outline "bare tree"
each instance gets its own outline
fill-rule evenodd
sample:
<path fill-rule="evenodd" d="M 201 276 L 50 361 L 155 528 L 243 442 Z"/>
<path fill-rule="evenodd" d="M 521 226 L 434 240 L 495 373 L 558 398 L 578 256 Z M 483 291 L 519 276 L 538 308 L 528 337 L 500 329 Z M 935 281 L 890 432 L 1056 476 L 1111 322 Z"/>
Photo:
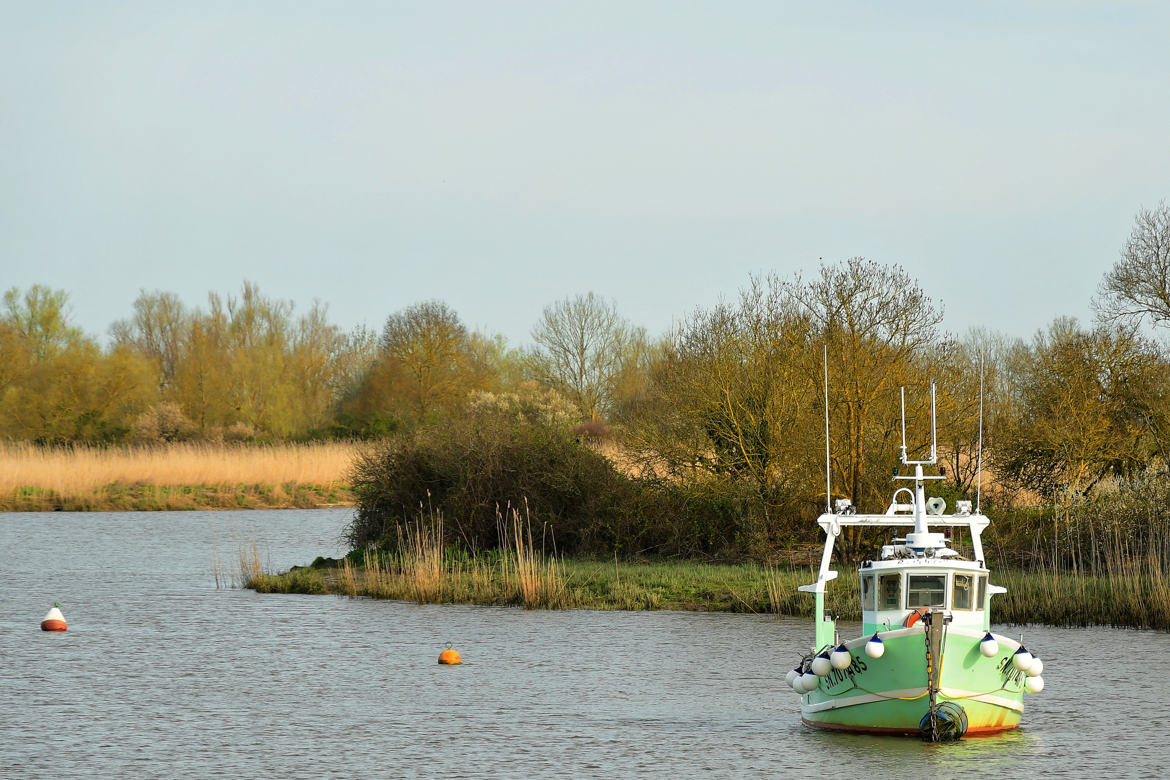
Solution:
<path fill-rule="evenodd" d="M 1095 307 L 1103 319 L 1110 321 L 1124 319 L 1137 322 L 1148 318 L 1154 326 L 1170 322 L 1170 207 L 1163 201 L 1154 209 L 1141 209 L 1136 216 L 1134 226 L 1119 259 L 1100 283 Z"/>
<path fill-rule="evenodd" d="M 980 474 L 980 374 L 983 373 L 983 417 L 982 438 L 983 452 L 989 454 L 996 440 L 998 417 L 1014 408 L 1011 393 L 1002 389 L 1012 381 L 1006 358 L 1015 343 L 1002 334 L 981 328 L 971 330 L 963 339 L 944 339 L 932 353 L 931 375 L 939 380 L 937 426 L 940 462 L 947 466 L 949 479 L 958 494 L 976 493 L 977 479 L 986 477 Z"/>
<path fill-rule="evenodd" d="M 806 312 L 809 332 L 787 331 L 788 339 L 808 340 L 818 348 L 802 351 L 809 375 L 819 384 L 823 381 L 820 345 L 828 345 L 830 371 L 837 375 L 830 388 L 832 415 L 838 419 L 833 435 L 840 439 L 833 451 L 845 453 L 834 464 L 842 491 L 857 505 L 883 497 L 888 485 L 877 477 L 893 459 L 901 438 L 894 435 L 899 423 L 897 403 L 899 385 L 925 387 L 930 376 L 923 376 L 917 360 L 923 352 L 935 346 L 942 313 L 902 267 L 881 265 L 857 256 L 834 266 L 822 266 L 817 277 L 805 282 L 799 276 L 788 282 L 772 281 L 791 305 Z M 908 393 L 908 403 L 923 396 Z"/>
<path fill-rule="evenodd" d="M 465 381 L 469 359 L 469 334 L 456 313 L 443 302 L 429 301 L 413 305 L 387 319 L 379 345 L 383 354 L 383 368 L 403 377 L 402 390 L 419 417 L 424 419 L 435 407 L 450 401 L 454 396 L 465 397 L 470 388 Z"/>
<path fill-rule="evenodd" d="M 116 344 L 132 345 L 143 355 L 154 362 L 157 368 L 159 387 L 165 391 L 173 385 L 179 362 L 183 358 L 184 344 L 183 340 L 189 328 L 191 315 L 176 294 L 159 291 L 148 293 L 143 289 L 133 305 L 135 313 L 132 319 L 116 321 L 110 328 Z"/>
<path fill-rule="evenodd" d="M 1167 388 L 1170 384 L 1170 369 L 1154 343 L 1135 334 L 1133 329 L 1102 325 L 1089 332 L 1071 318 L 1059 318 L 1030 345 L 1019 344 L 1009 361 L 1014 363 L 1013 377 L 1019 401 L 1006 421 L 1006 429 L 994 451 L 999 470 L 1025 487 L 1047 496 L 1065 488 L 1087 496 L 1105 476 L 1129 477 L 1142 471 L 1158 456 L 1165 457 L 1163 435 L 1168 423 Z"/>
<path fill-rule="evenodd" d="M 760 497 L 765 509 L 803 482 L 806 435 L 817 430 L 815 425 L 801 425 L 812 387 L 801 374 L 782 332 L 802 325 L 791 321 L 791 312 L 779 307 L 774 291 L 756 282 L 734 303 L 722 303 L 709 310 L 697 310 L 683 322 L 672 340 L 660 349 L 649 371 L 645 400 L 638 404 L 638 414 L 631 419 L 626 439 L 643 469 L 685 480 L 713 478 L 744 484 Z"/>
<path fill-rule="evenodd" d="M 556 302 L 544 309 L 541 319 L 531 332 L 537 346 L 531 356 L 531 366 L 540 380 L 564 392 L 579 408 L 583 416 L 594 419 L 604 415 L 611 399 L 614 383 L 622 368 L 624 349 L 632 334 L 631 326 L 619 316 L 614 305 L 591 292 Z"/>

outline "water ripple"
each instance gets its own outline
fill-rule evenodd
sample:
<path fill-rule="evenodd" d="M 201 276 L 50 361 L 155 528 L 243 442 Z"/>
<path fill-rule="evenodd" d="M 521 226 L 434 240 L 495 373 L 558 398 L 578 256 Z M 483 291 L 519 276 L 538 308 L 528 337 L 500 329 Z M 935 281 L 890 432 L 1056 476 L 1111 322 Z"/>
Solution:
<path fill-rule="evenodd" d="M 10 552 L 0 589 L 0 775 L 7 777 L 89 776 L 182 777 L 300 776 L 313 777 L 804 777 L 829 770 L 881 777 L 1032 775 L 1158 775 L 1170 757 L 1162 713 L 1170 685 L 1157 673 L 1138 683 L 1140 672 L 1158 669 L 1170 651 L 1167 634 L 1101 629 L 1026 628 L 1027 644 L 1044 656 L 1047 688 L 1028 702 L 1024 728 L 1007 735 L 946 745 L 816 732 L 800 726 L 796 699 L 782 678 L 812 635 L 807 622 L 738 615 L 677 613 L 559 612 L 273 595 L 215 588 L 211 550 L 231 561 L 241 541 L 255 538 L 274 569 L 337 553 L 346 510 L 0 515 L 0 548 Z M 38 622 L 53 600 L 61 600 L 71 629 L 63 634 L 39 632 Z M 449 641 L 466 659 L 462 666 L 440 667 L 435 659 Z"/>

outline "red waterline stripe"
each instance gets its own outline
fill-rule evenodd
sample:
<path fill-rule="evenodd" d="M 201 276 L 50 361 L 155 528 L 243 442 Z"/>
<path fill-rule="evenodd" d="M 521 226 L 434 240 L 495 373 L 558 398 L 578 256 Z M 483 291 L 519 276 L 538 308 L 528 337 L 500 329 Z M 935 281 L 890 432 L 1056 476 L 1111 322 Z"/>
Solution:
<path fill-rule="evenodd" d="M 802 718 L 802 722 L 808 727 L 825 730 L 874 735 L 899 736 L 920 736 L 920 730 L 916 728 L 911 729 L 892 727 L 873 727 L 831 723 L 815 722 Z M 977 727 L 969 727 L 965 735 L 969 737 L 982 737 L 991 736 L 1019 727 L 1015 725 L 1008 725 Z"/>

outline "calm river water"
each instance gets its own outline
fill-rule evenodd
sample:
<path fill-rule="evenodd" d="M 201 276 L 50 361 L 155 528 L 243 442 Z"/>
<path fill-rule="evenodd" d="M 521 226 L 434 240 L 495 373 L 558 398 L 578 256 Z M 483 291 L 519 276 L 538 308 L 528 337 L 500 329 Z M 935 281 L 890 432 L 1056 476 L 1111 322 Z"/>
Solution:
<path fill-rule="evenodd" d="M 724 614 L 596 612 L 531 612 L 510 608 L 430 606 L 318 596 L 276 596 L 215 587 L 213 556 L 232 561 L 242 541 L 256 538 L 269 567 L 279 569 L 337 553 L 348 510 L 227 512 L 0 514 L 0 548 L 6 555 L 0 585 L 0 777 L 96 776 L 171 777 L 692 777 L 803 777 L 831 775 L 882 777 L 1166 776 L 1170 762 L 1170 686 L 1166 673 L 1170 634 L 1098 629 L 1026 628 L 1026 644 L 1044 658 L 1046 691 L 1027 700 L 1024 729 L 998 737 L 931 746 L 914 740 L 830 734 L 806 729 L 799 722 L 798 699 L 782 678 L 812 637 L 807 621 Z M 41 633 L 38 622 L 56 599 L 70 624 L 67 633 Z M 463 666 L 441 667 L 435 660 L 448 641 L 463 654 Z"/>

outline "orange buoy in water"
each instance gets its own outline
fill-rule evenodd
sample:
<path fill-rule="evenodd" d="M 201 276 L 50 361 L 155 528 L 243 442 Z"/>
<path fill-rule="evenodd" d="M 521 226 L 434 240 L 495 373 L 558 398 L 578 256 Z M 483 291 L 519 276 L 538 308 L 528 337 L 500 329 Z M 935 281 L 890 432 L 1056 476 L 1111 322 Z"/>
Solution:
<path fill-rule="evenodd" d="M 53 607 L 49 611 L 41 623 L 41 629 L 45 631 L 67 631 L 67 624 L 60 610 L 60 604 L 55 602 Z"/>
<path fill-rule="evenodd" d="M 459 653 L 453 649 L 449 643 L 446 649 L 440 653 L 438 660 L 438 664 L 445 664 L 450 665 L 461 664 L 461 657 Z"/>

